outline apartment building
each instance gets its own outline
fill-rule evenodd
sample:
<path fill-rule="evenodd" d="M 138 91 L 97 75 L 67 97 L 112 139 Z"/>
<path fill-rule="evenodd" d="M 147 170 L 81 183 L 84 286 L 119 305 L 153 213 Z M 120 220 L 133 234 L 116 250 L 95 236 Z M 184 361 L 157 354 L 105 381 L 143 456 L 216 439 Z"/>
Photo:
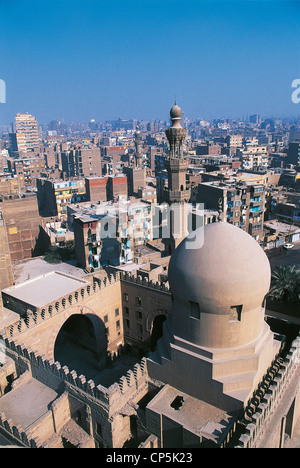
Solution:
<path fill-rule="evenodd" d="M 225 141 L 228 147 L 241 148 L 243 145 L 243 136 L 239 134 L 234 134 L 226 136 Z"/>
<path fill-rule="evenodd" d="M 263 228 L 265 205 L 265 188 L 263 184 L 226 182 L 215 181 L 217 182 L 207 182 L 198 184 L 197 203 L 204 203 L 206 209 L 218 210 L 221 206 L 224 219 L 229 223 L 234 225 L 244 230 L 258 241 L 262 239 L 263 235 Z"/>
<path fill-rule="evenodd" d="M 83 179 L 57 180 L 41 178 L 37 180 L 37 195 L 40 214 L 45 217 L 56 216 L 60 219 L 66 219 L 67 215 L 67 206 L 72 203 L 78 203 L 86 201 L 86 195 L 85 180 Z"/>
<path fill-rule="evenodd" d="M 135 250 L 140 246 L 153 239 L 153 233 L 151 219 L 152 213 L 150 204 L 142 201 L 130 202 L 120 200 L 119 202 L 114 202 L 83 203 L 79 205 L 70 205 L 67 207 L 68 217 L 68 225 L 69 229 L 74 231 L 75 247 L 76 258 L 81 266 L 90 271 L 109 265 L 116 266 L 127 263 L 132 261 Z"/>
<path fill-rule="evenodd" d="M 300 142 L 298 141 L 294 142 L 289 143 L 289 147 L 287 153 L 287 164 L 298 165 L 300 165 Z"/>
<path fill-rule="evenodd" d="M 39 246 L 38 244 L 40 220 L 38 209 L 37 198 L 34 194 L 24 198 L 18 198 L 0 201 L 0 211 L 2 212 L 3 226 L 5 226 L 10 255 L 11 262 L 26 259 L 39 254 L 38 250 Z"/>
<path fill-rule="evenodd" d="M 107 189 L 108 177 L 86 177 L 85 179 L 86 191 L 87 201 L 94 202 L 103 201 L 107 201 Z"/>
<path fill-rule="evenodd" d="M 45 162 L 44 158 L 37 155 L 38 156 L 32 157 L 13 159 L 9 159 L 8 164 L 9 172 L 16 175 L 18 181 L 19 189 L 19 194 L 25 193 L 27 190 L 32 191 L 37 188 L 37 178 L 41 177 L 42 174 L 45 170 Z"/>
<path fill-rule="evenodd" d="M 144 188 L 146 184 L 146 171 L 144 168 L 138 167 L 124 167 L 123 169 L 123 173 L 126 174 L 128 183 L 128 192 L 129 196 L 136 195 L 140 189 Z"/>
<path fill-rule="evenodd" d="M 16 139 L 17 151 L 22 153 L 26 153 L 34 151 L 38 149 L 39 145 L 39 132 L 38 123 L 35 117 L 27 113 L 24 114 L 18 113 L 15 118 Z"/>
<path fill-rule="evenodd" d="M 91 177 L 89 176 L 102 177 L 102 172 L 101 155 L 100 148 L 96 147 L 91 148 L 71 147 L 70 148 L 61 152 L 61 158 L 62 170 L 67 178 L 72 177 Z"/>
<path fill-rule="evenodd" d="M 8 177 L 5 175 L 1 175 L 0 173 L 0 198 L 8 198 L 12 196 L 19 195 L 19 186 L 18 179 L 15 177 Z"/>
<path fill-rule="evenodd" d="M 127 199 L 129 194 L 128 191 L 127 174 L 114 174 L 112 175 L 108 175 L 104 177 L 86 177 L 85 180 L 86 187 L 87 201 L 95 202 L 102 201 L 111 201 L 115 200 L 119 198 Z"/>
<path fill-rule="evenodd" d="M 263 145 L 264 146 L 256 145 L 249 145 L 244 148 L 237 150 L 237 156 L 241 157 L 242 165 L 242 169 L 254 169 L 259 168 L 266 169 L 268 166 L 269 152 L 268 154 L 267 146 Z"/>
<path fill-rule="evenodd" d="M 113 200 L 119 197 L 127 198 L 128 196 L 128 188 L 127 175 L 125 174 L 115 174 L 110 176 L 109 176 L 107 180 L 107 200 Z"/>

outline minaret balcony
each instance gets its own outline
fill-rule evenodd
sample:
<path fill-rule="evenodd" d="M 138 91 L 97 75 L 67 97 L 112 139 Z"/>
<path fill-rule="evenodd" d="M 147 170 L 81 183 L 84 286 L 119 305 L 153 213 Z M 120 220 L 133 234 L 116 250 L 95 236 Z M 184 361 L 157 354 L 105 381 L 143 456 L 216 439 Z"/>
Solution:
<path fill-rule="evenodd" d="M 165 162 L 165 166 L 168 172 L 174 173 L 179 172 L 184 172 L 187 170 L 189 162 L 186 159 L 182 158 L 167 158 Z"/>
<path fill-rule="evenodd" d="M 177 203 L 189 203 L 191 194 L 190 190 L 186 189 L 182 190 L 167 190 L 167 188 L 164 192 L 165 198 L 164 196 L 165 200 L 168 204 Z"/>

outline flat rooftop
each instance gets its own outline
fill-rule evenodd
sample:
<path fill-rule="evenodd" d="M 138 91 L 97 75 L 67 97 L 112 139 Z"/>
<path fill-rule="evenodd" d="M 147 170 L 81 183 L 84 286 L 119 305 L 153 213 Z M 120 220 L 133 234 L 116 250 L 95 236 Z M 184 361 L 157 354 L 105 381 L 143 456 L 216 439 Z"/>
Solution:
<path fill-rule="evenodd" d="M 35 422 L 43 416 L 49 411 L 49 404 L 51 403 L 57 398 L 58 394 L 53 390 L 33 378 L 31 378 L 1 397 L 0 402 L 0 412 L 5 414 L 6 418 L 12 420 L 14 424 L 17 424 L 21 426 L 23 430 L 27 429 Z"/>
<path fill-rule="evenodd" d="M 150 402 L 147 406 L 147 409 L 163 415 L 179 424 L 189 431 L 201 437 L 204 437 L 217 443 L 222 440 L 230 430 L 235 420 L 233 416 L 220 409 L 213 406 L 203 401 L 190 396 L 166 384 L 155 397 Z M 175 408 L 170 405 L 174 403 L 175 399 L 180 399 L 182 403 Z"/>
<path fill-rule="evenodd" d="M 56 300 L 61 297 L 72 293 L 89 283 L 88 281 L 56 271 L 53 271 L 46 274 L 5 289 L 2 292 L 18 300 L 39 308 Z"/>
<path fill-rule="evenodd" d="M 279 232 L 284 233 L 294 233 L 300 231 L 300 228 L 297 226 L 275 220 L 276 221 L 268 221 L 264 222 L 264 226 L 268 228 L 271 228 Z"/>

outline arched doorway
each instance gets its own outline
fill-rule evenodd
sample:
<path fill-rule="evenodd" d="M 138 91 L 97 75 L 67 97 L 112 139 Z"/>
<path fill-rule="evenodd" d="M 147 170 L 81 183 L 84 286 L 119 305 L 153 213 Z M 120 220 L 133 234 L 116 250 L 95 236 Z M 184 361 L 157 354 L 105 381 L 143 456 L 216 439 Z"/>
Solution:
<path fill-rule="evenodd" d="M 88 316 L 79 314 L 72 314 L 66 321 L 61 328 L 56 338 L 54 346 L 54 360 L 59 362 L 62 366 L 66 365 L 70 370 L 74 370 L 79 375 L 83 374 L 88 379 L 92 378 L 95 374 L 99 372 L 99 361 L 100 357 L 98 352 L 99 346 L 97 342 L 94 325 Z"/>
<path fill-rule="evenodd" d="M 163 324 L 166 319 L 166 315 L 157 315 L 154 319 L 153 321 L 151 333 L 151 351 L 154 351 L 156 347 L 157 343 L 157 342 L 163 335 Z"/>

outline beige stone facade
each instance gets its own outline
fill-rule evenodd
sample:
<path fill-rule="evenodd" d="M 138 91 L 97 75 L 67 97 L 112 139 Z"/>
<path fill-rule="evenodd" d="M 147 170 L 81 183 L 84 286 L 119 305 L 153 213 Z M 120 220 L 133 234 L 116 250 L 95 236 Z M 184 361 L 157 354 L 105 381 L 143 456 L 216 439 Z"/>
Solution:
<path fill-rule="evenodd" d="M 237 429 L 236 417 L 188 394 L 154 379 L 147 359 L 138 360 L 139 351 L 145 351 L 151 347 L 151 334 L 156 317 L 169 316 L 171 309 L 171 293 L 165 286 L 137 278 L 124 273 L 101 279 L 91 275 L 88 281 L 69 278 L 70 283 L 63 296 L 55 297 L 55 293 L 43 302 L 25 301 L 25 291 L 9 288 L 3 293 L 6 315 L 10 312 L 10 321 L 1 333 L 6 347 L 5 364 L 1 370 L 0 426 L 7 432 L 13 434 L 18 444 L 31 447 L 123 447 L 133 436 L 141 441 L 141 447 L 226 446 Z M 93 325 L 96 338 L 99 376 L 92 379 L 55 360 L 55 349 L 57 338 L 65 323 L 73 316 L 88 318 Z M 32 403 L 27 395 L 31 388 L 33 394 L 37 393 L 47 411 L 37 414 L 34 422 L 30 419 L 34 415 L 22 414 L 21 398 L 28 398 L 28 409 Z M 126 349 L 126 344 L 135 350 L 135 357 L 128 368 L 119 369 L 117 364 L 106 368 L 104 356 L 117 363 L 119 358 L 130 362 L 129 355 L 117 356 Z M 293 419 L 289 418 L 287 423 L 294 427 L 298 410 L 297 384 L 290 404 L 295 408 Z M 289 357 L 287 368 L 284 361 L 278 362 L 284 376 L 289 368 L 298 373 L 297 362 Z M 52 273 L 52 278 L 38 278 L 31 283 L 33 290 L 39 283 L 59 280 L 56 273 Z M 243 436 L 239 444 L 247 446 L 256 440 L 251 431 L 249 440 Z M 184 403 L 182 411 L 171 406 L 179 395 Z M 13 385 L 11 392 L 5 394 L 5 389 L 11 379 Z M 84 322 L 80 322 L 81 338 L 84 343 Z M 272 393 L 269 405 L 276 401 L 276 395 Z M 212 433 L 217 431 L 224 435 L 213 438 Z M 299 350 L 297 341 L 293 347 L 295 355 Z M 16 407 L 11 398 L 21 402 Z M 16 311 L 22 310 L 23 303 L 23 318 Z M 200 432 L 197 428 L 200 422 L 203 427 Z M 151 395 L 149 403 L 142 403 Z M 253 403 L 249 404 L 249 410 L 253 410 Z M 175 436 L 170 439 L 170 429 Z M 164 343 L 159 341 L 159 350 Z M 126 325 L 130 319 L 130 330 Z M 120 327 L 116 324 L 120 317 Z M 125 369 L 123 374 L 117 373 Z"/>
<path fill-rule="evenodd" d="M 170 286 L 121 271 L 108 275 L 101 273 L 77 277 L 55 271 L 3 290 L 2 329 L 0 333 L 0 433 L 10 437 L 19 446 L 49 448 L 170 448 L 283 447 L 286 435 L 293 436 L 299 416 L 300 339 L 295 339 L 290 348 L 285 350 L 282 337 L 276 337 L 263 318 L 264 308 L 263 297 L 268 284 L 268 266 L 255 241 L 233 226 L 216 223 L 204 228 L 211 231 L 205 249 L 181 257 L 181 246 L 171 258 L 168 277 Z M 223 229 L 229 229 L 228 237 L 233 236 L 238 259 L 227 248 L 227 265 L 232 275 L 223 276 L 220 249 L 213 252 L 202 274 L 201 263 Z M 211 276 L 216 258 L 223 283 L 219 284 L 218 275 Z M 254 260 L 243 266 L 243 257 L 247 252 Z M 240 248 L 250 242 L 243 255 Z M 252 265 L 259 270 L 253 277 Z M 215 332 L 222 327 L 224 335 Z M 231 303 L 237 309 L 233 312 L 230 307 Z"/>

